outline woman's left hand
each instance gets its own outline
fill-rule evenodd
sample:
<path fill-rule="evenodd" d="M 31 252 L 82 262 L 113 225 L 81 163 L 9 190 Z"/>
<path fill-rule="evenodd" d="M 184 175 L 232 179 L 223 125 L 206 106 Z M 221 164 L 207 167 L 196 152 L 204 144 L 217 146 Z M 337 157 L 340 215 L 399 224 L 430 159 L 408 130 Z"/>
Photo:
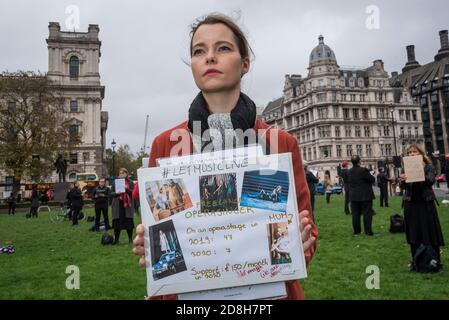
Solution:
<path fill-rule="evenodd" d="M 315 243 L 316 239 L 315 237 L 311 235 L 312 230 L 312 226 L 311 222 L 309 218 L 309 213 L 307 210 L 303 210 L 305 211 L 300 212 L 299 219 L 300 217 L 300 226 L 301 240 L 302 238 L 304 252 L 305 252 Z"/>

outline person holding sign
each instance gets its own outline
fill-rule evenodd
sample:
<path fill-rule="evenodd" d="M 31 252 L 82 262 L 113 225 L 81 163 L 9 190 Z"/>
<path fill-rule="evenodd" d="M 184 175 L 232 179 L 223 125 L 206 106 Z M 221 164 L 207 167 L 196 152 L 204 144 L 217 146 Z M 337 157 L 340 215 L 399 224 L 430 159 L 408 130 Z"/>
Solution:
<path fill-rule="evenodd" d="M 134 215 L 134 208 L 132 196 L 132 193 L 134 186 L 133 182 L 128 178 L 128 173 L 127 169 L 123 168 L 119 170 L 119 179 L 123 179 L 123 189 L 120 182 L 118 186 L 114 183 L 112 187 L 111 194 L 113 198 L 111 208 L 112 206 L 112 211 L 113 227 L 115 235 L 115 244 L 119 244 L 119 241 L 121 230 L 126 230 L 128 235 L 129 243 L 132 243 L 132 236 L 134 227 L 134 223 L 133 219 Z"/>
<path fill-rule="evenodd" d="M 188 120 L 156 137 L 152 143 L 149 166 L 155 168 L 158 158 L 181 156 L 210 151 L 213 144 L 216 151 L 227 147 L 221 143 L 231 136 L 235 138 L 230 148 L 248 146 L 248 139 L 242 138 L 241 133 L 251 133 L 257 144 L 268 147 L 271 154 L 291 152 L 294 165 L 294 177 L 300 224 L 300 229 L 306 262 L 310 262 L 316 247 L 317 229 L 313 221 L 310 202 L 310 196 L 302 163 L 301 155 L 296 138 L 285 131 L 271 128 L 256 117 L 256 105 L 248 96 L 241 92 L 241 78 L 250 70 L 250 48 L 243 32 L 231 18 L 221 14 L 211 14 L 199 20 L 192 26 L 190 47 L 191 67 L 194 80 L 200 91 L 192 103 L 188 113 Z M 144 267 L 146 263 L 144 255 L 144 227 L 140 224 L 137 228 L 137 236 L 134 241 L 134 254 L 141 256 L 140 263 Z M 304 296 L 297 280 L 287 281 L 288 299 L 303 299 Z M 222 190 L 211 190 L 205 191 L 203 186 L 203 193 L 214 195 Z M 176 294 L 158 297 L 164 299 L 177 299 Z M 137 187 L 132 196 L 139 198 Z M 226 186 L 221 186 L 224 192 Z"/>
<path fill-rule="evenodd" d="M 435 203 L 436 198 L 432 187 L 435 181 L 435 170 L 426 154 L 420 146 L 412 143 L 407 149 L 407 157 L 419 157 L 421 160 L 422 170 L 424 174 L 424 180 L 417 182 L 409 182 L 408 177 L 407 166 L 405 166 L 405 172 L 399 176 L 400 185 L 404 192 L 403 201 L 406 239 L 411 248 L 412 261 L 409 266 L 409 271 L 415 271 L 415 265 L 413 260 L 417 251 L 421 244 L 431 246 L 434 250 L 437 256 L 440 270 L 442 269 L 440 254 L 440 246 L 444 246 L 444 240 Z"/>

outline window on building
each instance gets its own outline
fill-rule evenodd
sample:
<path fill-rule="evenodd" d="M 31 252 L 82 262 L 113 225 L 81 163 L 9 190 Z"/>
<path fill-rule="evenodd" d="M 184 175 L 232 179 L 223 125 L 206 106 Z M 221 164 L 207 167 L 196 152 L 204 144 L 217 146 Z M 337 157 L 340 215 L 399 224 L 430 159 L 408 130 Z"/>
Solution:
<path fill-rule="evenodd" d="M 355 126 L 355 137 L 361 137 L 361 133 L 360 126 Z"/>
<path fill-rule="evenodd" d="M 309 123 L 309 113 L 306 113 L 305 115 L 305 119 L 306 123 Z"/>
<path fill-rule="evenodd" d="M 361 157 L 363 156 L 362 151 L 362 145 L 356 145 L 356 154 L 360 156 Z"/>
<path fill-rule="evenodd" d="M 404 127 L 400 127 L 400 137 L 403 138 L 405 134 Z"/>
<path fill-rule="evenodd" d="M 399 110 L 399 120 L 404 121 L 405 119 L 404 114 L 404 110 Z"/>
<path fill-rule="evenodd" d="M 411 114 L 410 110 L 407 110 L 405 111 L 406 121 L 411 121 Z"/>
<path fill-rule="evenodd" d="M 321 79 L 319 81 L 319 86 L 322 87 L 324 86 L 324 81 L 325 80 Z"/>
<path fill-rule="evenodd" d="M 317 98 L 318 102 L 326 102 L 326 93 L 319 93 L 318 95 L 317 93 Z"/>
<path fill-rule="evenodd" d="M 336 145 L 336 155 L 339 159 L 340 158 L 342 157 L 342 152 L 341 145 Z"/>
<path fill-rule="evenodd" d="M 365 137 L 370 137 L 370 127 L 368 126 L 364 126 L 364 133 Z"/>
<path fill-rule="evenodd" d="M 385 145 L 384 144 L 380 144 L 381 154 L 381 156 L 385 156 Z"/>
<path fill-rule="evenodd" d="M 78 78 L 79 74 L 79 60 L 76 56 L 72 56 L 69 61 L 69 65 L 70 71 L 69 69 L 70 77 L 73 78 Z"/>
<path fill-rule="evenodd" d="M 427 105 L 428 103 L 427 97 L 428 96 L 424 95 L 422 97 L 421 95 L 420 103 L 421 101 L 421 106 Z"/>
<path fill-rule="evenodd" d="M 310 130 L 308 130 L 310 129 L 306 130 L 306 141 L 310 141 Z"/>
<path fill-rule="evenodd" d="M 346 120 L 350 119 L 349 110 L 350 109 L 344 108 L 343 109 L 343 118 Z"/>
<path fill-rule="evenodd" d="M 315 130 L 313 127 L 311 131 L 312 133 L 312 139 L 315 139 Z"/>
<path fill-rule="evenodd" d="M 365 108 L 366 109 L 362 109 L 362 115 L 363 119 L 368 120 L 369 118 L 369 109 Z"/>
<path fill-rule="evenodd" d="M 415 137 L 416 139 L 419 135 L 419 131 L 418 127 L 416 127 L 414 129 L 415 133 Z"/>
<path fill-rule="evenodd" d="M 351 131 L 351 126 L 345 126 L 345 136 L 347 137 L 351 137 L 351 133 L 352 129 Z"/>
<path fill-rule="evenodd" d="M 385 146 L 385 150 L 386 156 L 391 156 L 392 154 L 392 145 L 390 144 L 386 144 Z"/>
<path fill-rule="evenodd" d="M 361 102 L 365 102 L 365 95 L 361 94 L 363 95 L 360 95 L 360 100 Z"/>
<path fill-rule="evenodd" d="M 333 108 L 333 112 L 334 118 L 339 118 L 339 108 L 338 106 L 334 106 Z"/>
<path fill-rule="evenodd" d="M 70 103 L 70 112 L 78 112 L 78 101 L 76 100 L 72 100 Z"/>
<path fill-rule="evenodd" d="M 359 111 L 360 110 L 356 109 L 351 110 L 353 111 L 353 119 L 355 120 L 359 120 Z"/>
<path fill-rule="evenodd" d="M 12 192 L 13 190 L 14 176 L 6 176 L 5 179 L 5 191 L 8 192 Z"/>
<path fill-rule="evenodd" d="M 355 94 L 351 94 L 350 96 L 351 102 L 355 102 L 356 100 L 356 95 Z"/>
<path fill-rule="evenodd" d="M 412 129 L 413 128 L 409 127 L 407 129 L 407 134 L 410 139 L 412 136 Z"/>
<path fill-rule="evenodd" d="M 332 146 L 321 146 L 320 149 L 320 156 L 323 158 L 331 158 L 332 156 Z"/>
<path fill-rule="evenodd" d="M 324 108 L 319 108 L 318 111 L 318 118 L 321 119 L 327 119 L 328 117 L 328 108 L 326 107 L 322 107 Z"/>
<path fill-rule="evenodd" d="M 431 98 L 431 103 L 433 104 L 437 104 L 438 102 L 438 94 L 436 93 L 432 93 Z"/>
<path fill-rule="evenodd" d="M 372 145 L 368 144 L 364 147 L 366 147 L 366 155 L 367 157 L 371 157 L 372 155 L 372 151 L 371 146 Z"/>
<path fill-rule="evenodd" d="M 416 110 L 412 110 L 412 119 L 413 121 L 417 121 L 417 111 Z"/>
<path fill-rule="evenodd" d="M 336 126 L 335 129 L 335 137 L 340 137 L 340 126 Z"/>
<path fill-rule="evenodd" d="M 335 79 L 331 79 L 331 86 L 334 87 L 336 86 L 336 80 Z"/>
<path fill-rule="evenodd" d="M 308 148 L 308 159 L 311 160 L 312 158 L 312 149 L 310 148 Z"/>
<path fill-rule="evenodd" d="M 71 165 L 72 164 L 78 164 L 78 154 L 76 153 L 70 153 L 69 157 Z"/>
<path fill-rule="evenodd" d="M 354 79 L 350 78 L 352 79 L 349 79 L 349 85 L 350 87 L 354 87 Z"/>
<path fill-rule="evenodd" d="M 76 138 L 78 137 L 79 133 L 79 126 L 77 125 L 70 125 L 69 128 L 69 137 L 72 141 L 77 139 Z"/>
<path fill-rule="evenodd" d="M 390 127 L 388 126 L 384 126 L 383 129 L 383 135 L 387 137 L 390 136 Z"/>
<path fill-rule="evenodd" d="M 352 149 L 352 145 L 347 145 L 346 149 L 347 153 L 347 157 L 351 157 L 353 154 Z"/>
<path fill-rule="evenodd" d="M 313 155 L 315 161 L 317 158 L 317 156 L 316 147 L 313 147 Z"/>
<path fill-rule="evenodd" d="M 343 102 L 346 101 L 346 94 L 341 94 L 341 99 Z"/>

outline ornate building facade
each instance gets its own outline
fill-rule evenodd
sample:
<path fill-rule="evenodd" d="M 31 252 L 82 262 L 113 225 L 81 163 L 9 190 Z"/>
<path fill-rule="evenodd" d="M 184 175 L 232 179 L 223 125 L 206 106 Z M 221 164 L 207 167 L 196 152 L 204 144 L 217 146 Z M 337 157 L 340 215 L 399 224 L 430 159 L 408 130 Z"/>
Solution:
<path fill-rule="evenodd" d="M 65 98 L 65 106 L 70 122 L 70 131 L 80 136 L 81 142 L 67 157 L 69 161 L 67 175 L 68 181 L 74 181 L 79 176 L 83 179 L 87 178 L 94 179 L 107 175 L 107 167 L 104 162 L 104 158 L 108 120 L 108 113 L 103 110 L 102 102 L 105 92 L 105 87 L 101 85 L 99 67 L 101 52 L 101 42 L 98 35 L 99 31 L 98 25 L 89 25 L 88 32 L 75 32 L 61 31 L 59 23 L 49 22 L 49 36 L 46 40 L 48 47 L 48 68 L 47 77 L 52 81 L 52 85 L 57 92 Z M 0 198 L 12 190 L 13 177 L 7 175 L 4 171 L 0 170 Z M 58 182 L 58 177 L 55 171 L 51 176 L 46 178 L 45 182 Z"/>
<path fill-rule="evenodd" d="M 101 52 L 101 42 L 99 38 L 99 26 L 90 24 L 87 33 L 61 31 L 59 23 L 49 22 L 49 36 L 47 40 L 48 47 L 49 67 L 47 75 L 54 85 L 56 89 L 66 97 L 66 107 L 71 119 L 70 130 L 80 135 L 82 142 L 69 156 L 70 164 L 67 172 L 69 180 L 74 180 L 78 174 L 89 174 L 99 177 L 107 175 L 104 157 L 106 140 L 105 136 L 108 122 L 108 113 L 103 110 L 102 102 L 105 92 L 105 87 L 101 85 L 99 67 Z M 54 175 L 53 180 L 58 176 Z"/>
<path fill-rule="evenodd" d="M 296 137 L 301 147 L 303 160 L 308 161 L 310 168 L 319 172 L 320 177 L 324 177 L 324 171 L 329 170 L 333 179 L 337 174 L 337 167 L 344 160 L 348 160 L 353 155 L 358 154 L 362 159 L 363 165 L 375 171 L 379 165 L 388 167 L 392 171 L 393 156 L 401 154 L 405 145 L 412 142 L 423 143 L 423 132 L 419 107 L 414 103 L 410 94 L 405 88 L 390 86 L 391 78 L 385 70 L 383 60 L 375 60 L 370 68 L 340 68 L 333 50 L 324 43 L 324 38 L 320 35 L 318 45 L 312 51 L 309 59 L 308 76 L 304 78 L 300 75 L 286 75 L 282 97 L 268 104 L 261 117 L 267 124 L 284 129 Z"/>

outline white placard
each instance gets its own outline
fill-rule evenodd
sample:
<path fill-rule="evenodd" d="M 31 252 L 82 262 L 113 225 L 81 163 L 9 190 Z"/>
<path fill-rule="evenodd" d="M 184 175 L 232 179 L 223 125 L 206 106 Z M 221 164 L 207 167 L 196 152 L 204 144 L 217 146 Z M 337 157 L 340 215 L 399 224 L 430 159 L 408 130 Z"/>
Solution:
<path fill-rule="evenodd" d="M 259 163 L 250 159 L 216 160 L 199 164 L 184 164 L 175 166 L 138 169 L 139 189 L 143 224 L 145 228 L 145 249 L 148 262 L 147 271 L 147 287 L 149 296 L 200 291 L 298 279 L 306 277 L 306 268 L 302 244 L 299 236 L 296 198 L 291 153 L 266 156 L 263 162 L 269 164 L 262 169 Z"/>
<path fill-rule="evenodd" d="M 125 188 L 125 179 L 115 179 L 115 192 L 118 193 L 124 193 L 126 191 Z"/>
<path fill-rule="evenodd" d="M 422 155 L 418 155 L 416 156 L 409 156 L 403 157 L 404 167 L 404 172 L 407 178 L 406 181 L 408 183 L 425 181 L 424 167 Z"/>

